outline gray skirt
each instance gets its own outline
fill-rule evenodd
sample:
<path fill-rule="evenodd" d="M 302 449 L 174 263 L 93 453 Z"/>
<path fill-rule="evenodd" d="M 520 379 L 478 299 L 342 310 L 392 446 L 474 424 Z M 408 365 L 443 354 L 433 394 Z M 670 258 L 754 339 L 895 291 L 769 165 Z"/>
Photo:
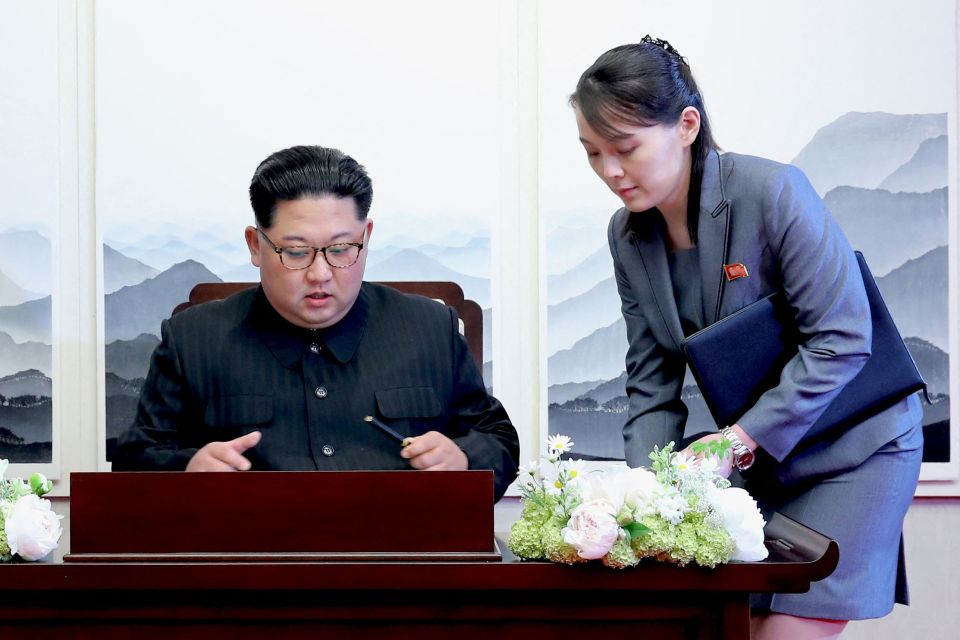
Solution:
<path fill-rule="evenodd" d="M 747 486 L 756 497 L 764 514 L 777 511 L 837 541 L 841 550 L 837 569 L 826 579 L 813 583 L 808 593 L 756 596 L 751 603 L 755 610 L 765 610 L 810 618 L 850 620 L 882 617 L 891 611 L 895 602 L 907 605 L 908 596 L 902 544 L 902 526 L 904 517 L 912 501 L 919 474 L 923 444 L 922 426 L 917 426 L 883 446 L 857 467 L 806 486 L 793 488 L 773 487 L 770 479 L 751 479 Z"/>

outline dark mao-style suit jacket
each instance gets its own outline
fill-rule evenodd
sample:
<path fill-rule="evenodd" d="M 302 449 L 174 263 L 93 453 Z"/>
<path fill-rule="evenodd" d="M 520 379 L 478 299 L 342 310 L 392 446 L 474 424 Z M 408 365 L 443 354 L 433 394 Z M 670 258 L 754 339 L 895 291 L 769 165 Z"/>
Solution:
<path fill-rule="evenodd" d="M 346 316 L 333 327 L 312 331 L 293 326 L 275 312 L 260 288 L 244 291 L 226 299 L 193 307 L 163 322 L 161 344 L 155 349 L 133 426 L 119 438 L 113 458 L 114 470 L 183 469 L 199 448 L 212 441 L 227 441 L 258 429 L 263 435 L 260 443 L 245 453 L 256 470 L 314 470 L 407 469 L 409 463 L 399 456 L 400 445 L 363 420 L 366 415 L 377 416 L 405 437 L 435 430 L 447 435 L 466 453 L 471 469 L 492 469 L 495 473 L 495 494 L 499 498 L 516 475 L 519 450 L 517 433 L 501 404 L 487 392 L 451 308 L 424 297 L 404 294 L 386 286 L 363 282 L 358 299 Z"/>

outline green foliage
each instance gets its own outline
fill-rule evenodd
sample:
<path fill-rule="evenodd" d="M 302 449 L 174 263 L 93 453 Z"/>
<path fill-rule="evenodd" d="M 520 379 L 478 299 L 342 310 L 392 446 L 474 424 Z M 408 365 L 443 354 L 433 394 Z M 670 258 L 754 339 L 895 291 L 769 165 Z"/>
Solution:
<path fill-rule="evenodd" d="M 579 556 L 576 549 L 572 546 L 564 542 L 561 532 L 563 528 L 566 524 L 567 518 L 551 518 L 543 527 L 541 531 L 542 541 L 545 558 L 553 562 L 569 564 L 573 564 L 586 561 Z"/>
<path fill-rule="evenodd" d="M 722 459 L 731 453 L 732 442 L 726 438 L 721 438 L 704 442 L 696 442 L 690 446 L 693 453 L 699 456 L 715 456 L 719 459 Z"/>
<path fill-rule="evenodd" d="M 629 542 L 625 537 L 617 540 L 613 545 L 608 553 L 601 559 L 604 565 L 611 568 L 620 569 L 631 567 L 639 563 L 640 559 L 633 550 Z"/>
<path fill-rule="evenodd" d="M 42 496 L 48 493 L 52 490 L 53 483 L 42 474 L 38 473 L 33 473 L 30 477 L 29 482 L 32 492 L 38 496 Z"/>
<path fill-rule="evenodd" d="M 656 516 L 644 518 L 642 523 L 648 530 L 642 535 L 632 536 L 631 545 L 635 553 L 641 557 L 652 557 L 662 560 L 669 560 L 682 566 L 694 562 L 701 566 L 710 568 L 727 561 L 734 551 L 734 544 L 728 533 L 720 526 L 710 523 L 702 512 L 690 511 L 679 524 L 674 525 Z"/>
<path fill-rule="evenodd" d="M 544 549 L 540 531 L 541 524 L 532 519 L 520 518 L 513 524 L 508 541 L 508 546 L 517 557 L 529 560 L 544 559 Z"/>
<path fill-rule="evenodd" d="M 19 479 L 9 479 L 0 481 L 0 501 L 9 503 L 11 504 L 22 496 L 27 495 L 32 492 L 30 486 L 25 482 Z"/>
<path fill-rule="evenodd" d="M 673 463 L 673 459 L 677 455 L 674 450 L 675 444 L 671 441 L 662 448 L 655 446 L 653 451 L 649 455 L 651 462 L 651 469 L 655 474 L 659 482 L 665 486 L 672 486 L 677 483 L 679 474 L 677 467 Z"/>
<path fill-rule="evenodd" d="M 12 556 L 5 530 L 5 520 L 1 509 L 0 511 L 0 561 L 6 562 L 11 560 Z"/>
<path fill-rule="evenodd" d="M 628 540 L 631 540 L 635 537 L 642 537 L 650 531 L 650 528 L 640 522 L 634 522 L 623 527 L 628 534 Z"/>

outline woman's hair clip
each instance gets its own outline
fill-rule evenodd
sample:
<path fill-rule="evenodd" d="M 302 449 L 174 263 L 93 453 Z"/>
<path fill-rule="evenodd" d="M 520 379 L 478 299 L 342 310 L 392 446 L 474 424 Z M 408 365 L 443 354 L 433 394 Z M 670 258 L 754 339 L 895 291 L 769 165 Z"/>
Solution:
<path fill-rule="evenodd" d="M 677 58 L 682 63 L 686 65 L 687 61 L 667 40 L 659 38 L 655 38 L 647 34 L 641 39 L 641 43 L 651 44 L 660 48 Z"/>

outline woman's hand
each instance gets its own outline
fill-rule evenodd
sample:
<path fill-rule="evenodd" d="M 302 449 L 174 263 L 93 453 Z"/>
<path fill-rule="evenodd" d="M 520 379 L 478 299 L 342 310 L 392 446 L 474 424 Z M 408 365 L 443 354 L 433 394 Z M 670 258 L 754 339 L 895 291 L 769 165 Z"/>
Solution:
<path fill-rule="evenodd" d="M 717 442 L 725 438 L 721 433 L 715 433 L 700 438 L 683 450 L 683 454 L 699 459 L 704 458 L 706 454 L 693 452 L 694 447 L 699 444 L 707 445 L 712 442 Z M 728 447 L 721 458 L 714 457 L 717 461 L 717 473 L 726 478 L 728 478 L 734 467 L 733 462 L 733 451 Z M 744 445 L 755 453 L 760 445 L 737 424 L 733 424 L 731 428 Z"/>
<path fill-rule="evenodd" d="M 684 449 L 681 453 L 687 456 L 692 457 L 699 461 L 707 457 L 711 457 L 715 459 L 717 464 L 716 473 L 727 479 L 733 471 L 733 457 L 732 452 L 729 448 L 723 453 L 721 457 L 703 452 L 697 454 L 694 450 L 694 446 L 700 444 L 707 445 L 712 442 L 718 442 L 724 438 L 721 434 L 717 433 L 703 436 Z"/>

